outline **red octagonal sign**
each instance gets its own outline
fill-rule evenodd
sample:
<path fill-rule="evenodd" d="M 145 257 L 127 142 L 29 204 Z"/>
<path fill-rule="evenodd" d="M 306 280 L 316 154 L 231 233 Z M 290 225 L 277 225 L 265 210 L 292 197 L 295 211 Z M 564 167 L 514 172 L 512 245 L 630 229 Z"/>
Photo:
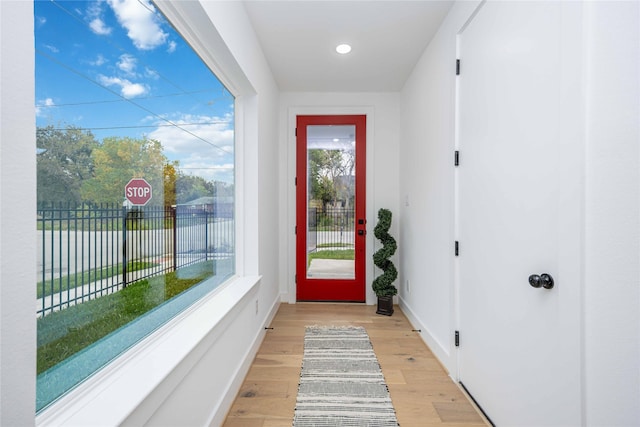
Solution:
<path fill-rule="evenodd" d="M 143 206 L 147 204 L 152 197 L 152 188 L 150 184 L 144 179 L 140 178 L 134 178 L 129 181 L 125 186 L 125 196 L 128 201 L 133 205 L 139 206 Z"/>

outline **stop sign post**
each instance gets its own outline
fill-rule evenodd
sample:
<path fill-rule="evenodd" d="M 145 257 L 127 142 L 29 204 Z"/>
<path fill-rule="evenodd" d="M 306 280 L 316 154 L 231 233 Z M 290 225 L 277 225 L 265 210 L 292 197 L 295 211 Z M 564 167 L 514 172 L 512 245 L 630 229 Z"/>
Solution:
<path fill-rule="evenodd" d="M 134 178 L 129 181 L 125 186 L 125 197 L 132 205 L 137 206 L 143 206 L 147 204 L 152 197 L 152 187 L 145 179 L 141 178 Z"/>

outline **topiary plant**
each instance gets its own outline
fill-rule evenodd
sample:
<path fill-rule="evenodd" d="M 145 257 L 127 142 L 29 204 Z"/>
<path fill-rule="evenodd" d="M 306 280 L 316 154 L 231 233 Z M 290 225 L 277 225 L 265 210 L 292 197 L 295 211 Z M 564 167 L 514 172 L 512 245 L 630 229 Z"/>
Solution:
<path fill-rule="evenodd" d="M 391 224 L 392 214 L 388 209 L 381 208 L 378 213 L 378 222 L 374 229 L 374 234 L 376 238 L 380 240 L 383 246 L 379 250 L 374 253 L 373 258 L 374 264 L 383 271 L 383 274 L 373 280 L 372 287 L 377 296 L 392 296 L 397 294 L 397 289 L 393 284 L 397 277 L 398 273 L 393 263 L 389 258 L 395 253 L 397 246 L 395 239 L 388 233 Z"/>

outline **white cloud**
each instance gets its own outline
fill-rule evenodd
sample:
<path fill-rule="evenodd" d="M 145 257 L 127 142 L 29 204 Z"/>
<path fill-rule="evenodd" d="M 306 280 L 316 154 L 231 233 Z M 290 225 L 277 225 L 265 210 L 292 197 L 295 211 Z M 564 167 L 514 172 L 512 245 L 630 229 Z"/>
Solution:
<path fill-rule="evenodd" d="M 42 17 L 38 16 L 35 19 L 36 25 L 39 27 L 43 26 L 47 21 L 46 17 Z"/>
<path fill-rule="evenodd" d="M 160 77 L 157 71 L 154 70 L 148 67 L 145 67 L 145 77 L 150 78 L 156 80 L 158 80 Z"/>
<path fill-rule="evenodd" d="M 154 6 L 147 0 L 106 0 L 114 11 L 119 22 L 127 31 L 128 36 L 136 47 L 143 50 L 151 50 L 165 43 L 168 36 L 168 34 L 163 31 L 158 23 Z"/>
<path fill-rule="evenodd" d="M 59 49 L 55 46 L 47 44 L 45 44 L 44 47 L 45 47 L 53 53 L 59 53 Z"/>
<path fill-rule="evenodd" d="M 90 3 L 86 10 L 86 15 L 89 22 L 89 27 L 95 34 L 100 35 L 108 35 L 112 33 L 112 28 L 108 27 L 101 17 L 102 13 L 102 2 L 100 1 Z M 80 14 L 82 14 L 82 11 L 76 11 Z"/>
<path fill-rule="evenodd" d="M 122 86 L 121 90 L 121 94 L 126 98 L 132 98 L 143 95 L 148 93 L 148 88 L 144 85 L 137 83 L 131 83 L 127 81 L 125 85 Z"/>
<path fill-rule="evenodd" d="M 87 8 L 86 11 L 87 16 L 91 18 L 99 17 L 102 13 L 102 7 L 103 1 L 101 0 L 97 0 L 99 1 L 91 2 L 89 3 Z M 76 8 L 76 12 L 81 15 L 82 15 L 82 11 Z"/>
<path fill-rule="evenodd" d="M 220 181 L 230 183 L 234 181 L 234 163 L 213 164 L 203 159 L 198 159 L 188 158 L 182 160 L 178 169 L 186 175 L 200 176 L 201 177 L 208 181 Z"/>
<path fill-rule="evenodd" d="M 124 54 L 120 56 L 120 60 L 117 64 L 118 68 L 122 71 L 129 75 L 135 75 L 135 71 L 137 64 L 137 59 L 133 56 L 129 54 Z"/>
<path fill-rule="evenodd" d="M 108 77 L 103 75 L 99 75 L 98 80 L 102 85 L 110 87 L 115 86 L 119 87 L 121 95 L 126 98 L 132 98 L 146 94 L 149 90 L 147 86 L 139 83 L 134 83 L 128 80 L 117 77 Z"/>
<path fill-rule="evenodd" d="M 36 106 L 36 116 L 41 117 L 43 114 L 43 109 L 47 110 L 47 108 L 55 106 L 55 104 L 52 98 L 48 98 L 41 100 L 37 101 Z"/>
<path fill-rule="evenodd" d="M 90 23 L 89 25 L 91 29 L 95 34 L 102 35 L 108 35 L 112 32 L 112 28 L 108 27 L 100 18 L 94 18 Z"/>
<path fill-rule="evenodd" d="M 108 62 L 106 58 L 101 54 L 98 54 L 95 61 L 89 61 L 89 64 L 93 66 L 100 66 Z"/>
<path fill-rule="evenodd" d="M 184 173 L 200 176 L 208 180 L 221 180 L 227 182 L 231 182 L 233 175 L 234 132 L 230 117 L 222 117 L 197 116 L 182 114 L 177 115 L 168 119 L 179 126 L 165 126 L 167 122 L 158 121 L 154 118 L 157 124 L 163 126 L 157 128 L 149 134 L 148 138 L 160 141 L 168 158 L 180 161 L 180 167 Z"/>
<path fill-rule="evenodd" d="M 170 41 L 168 44 L 167 51 L 168 53 L 172 53 L 176 51 L 177 45 L 175 41 Z"/>

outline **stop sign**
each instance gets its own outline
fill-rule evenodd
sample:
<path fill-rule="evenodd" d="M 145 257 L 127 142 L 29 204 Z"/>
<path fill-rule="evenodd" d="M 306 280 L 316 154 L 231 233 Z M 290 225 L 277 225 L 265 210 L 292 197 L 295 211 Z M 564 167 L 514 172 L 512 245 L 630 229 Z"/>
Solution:
<path fill-rule="evenodd" d="M 144 179 L 140 178 L 134 178 L 129 181 L 125 186 L 125 196 L 128 201 L 133 205 L 142 206 L 146 205 L 152 197 L 152 188 L 150 184 Z"/>

